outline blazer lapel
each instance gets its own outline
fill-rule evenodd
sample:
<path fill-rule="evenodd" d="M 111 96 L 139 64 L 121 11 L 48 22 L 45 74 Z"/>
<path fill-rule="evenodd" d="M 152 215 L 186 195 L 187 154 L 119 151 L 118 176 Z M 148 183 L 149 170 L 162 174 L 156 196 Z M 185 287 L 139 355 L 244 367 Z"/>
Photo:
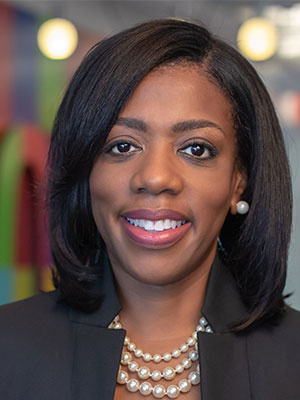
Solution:
<path fill-rule="evenodd" d="M 202 400 L 250 400 L 251 398 L 247 360 L 246 341 L 244 337 L 237 337 L 233 334 L 213 334 L 199 333 L 198 338 L 199 349 L 200 371 Z"/>
<path fill-rule="evenodd" d="M 124 330 L 116 330 L 78 324 L 74 327 L 75 331 L 74 337 L 75 337 L 74 349 L 75 349 L 72 379 L 73 384 L 72 391 L 72 400 L 113 400 L 118 371 L 119 370 L 120 360 L 125 334 Z"/>
<path fill-rule="evenodd" d="M 82 313 L 71 310 L 70 314 L 70 318 L 72 322 L 73 354 L 72 387 L 72 400 L 113 400 L 122 351 L 123 344 L 126 332 L 123 329 L 117 330 L 107 328 L 116 315 L 120 312 L 121 306 L 115 288 L 114 281 L 110 265 L 107 257 L 102 267 L 103 275 L 99 290 L 103 296 L 103 300 L 100 308 L 95 312 L 90 314 Z"/>
<path fill-rule="evenodd" d="M 203 332 L 198 333 L 199 356 L 202 400 L 232 400 L 236 399 L 251 400 L 251 392 L 248 366 L 247 343 L 245 335 L 230 332 L 230 328 L 232 324 L 239 321 L 242 317 L 246 315 L 246 311 L 239 294 L 234 280 L 230 273 L 217 257 L 216 257 L 210 273 L 202 312 L 209 322 L 214 332 L 211 334 Z"/>

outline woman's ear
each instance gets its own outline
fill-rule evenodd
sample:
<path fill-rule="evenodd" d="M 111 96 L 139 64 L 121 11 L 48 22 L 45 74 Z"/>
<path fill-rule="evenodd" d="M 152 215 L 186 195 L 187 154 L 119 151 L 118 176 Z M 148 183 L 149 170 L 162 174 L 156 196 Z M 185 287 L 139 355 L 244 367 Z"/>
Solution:
<path fill-rule="evenodd" d="M 236 170 L 235 177 L 234 188 L 232 197 L 231 201 L 230 212 L 235 215 L 237 214 L 237 204 L 241 199 L 241 197 L 247 185 L 247 176 L 246 172 L 244 168 L 240 168 Z"/>

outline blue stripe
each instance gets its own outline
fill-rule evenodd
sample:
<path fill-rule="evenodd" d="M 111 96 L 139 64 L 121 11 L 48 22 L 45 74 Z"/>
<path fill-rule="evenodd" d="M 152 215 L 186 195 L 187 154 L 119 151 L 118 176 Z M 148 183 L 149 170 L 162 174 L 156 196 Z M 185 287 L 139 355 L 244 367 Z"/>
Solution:
<path fill-rule="evenodd" d="M 35 122 L 37 118 L 36 105 L 36 93 L 37 71 L 37 48 L 36 39 L 38 27 L 36 18 L 32 15 L 24 11 L 16 10 L 15 19 L 14 58 L 14 80 L 15 84 L 14 103 L 14 117 L 17 122 Z"/>
<path fill-rule="evenodd" d="M 13 266 L 1 266 L 0 271 L 0 305 L 6 304 L 13 301 L 13 291 L 14 271 L 12 267 Z"/>

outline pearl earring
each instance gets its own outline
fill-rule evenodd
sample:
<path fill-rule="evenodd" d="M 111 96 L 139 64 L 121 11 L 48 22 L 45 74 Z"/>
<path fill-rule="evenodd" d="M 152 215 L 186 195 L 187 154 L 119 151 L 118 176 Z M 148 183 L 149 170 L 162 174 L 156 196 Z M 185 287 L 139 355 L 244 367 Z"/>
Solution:
<path fill-rule="evenodd" d="M 249 210 L 249 206 L 248 202 L 244 201 L 240 201 L 236 204 L 237 208 L 237 213 L 241 215 L 247 214 Z"/>

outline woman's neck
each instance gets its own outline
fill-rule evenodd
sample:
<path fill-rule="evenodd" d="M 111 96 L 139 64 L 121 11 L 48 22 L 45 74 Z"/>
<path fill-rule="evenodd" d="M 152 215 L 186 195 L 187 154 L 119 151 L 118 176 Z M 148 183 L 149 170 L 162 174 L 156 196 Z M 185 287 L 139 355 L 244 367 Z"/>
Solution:
<path fill-rule="evenodd" d="M 204 299 L 206 287 L 212 261 L 208 259 L 208 262 L 195 270 L 187 276 L 180 280 L 164 286 L 156 286 L 148 285 L 138 281 L 123 270 L 118 269 L 114 269 L 120 300 L 123 307 L 121 314 L 122 324 L 127 331 L 128 335 L 138 344 L 143 343 L 151 344 L 160 343 L 163 338 L 171 343 L 186 337 L 194 330 L 199 320 Z"/>

